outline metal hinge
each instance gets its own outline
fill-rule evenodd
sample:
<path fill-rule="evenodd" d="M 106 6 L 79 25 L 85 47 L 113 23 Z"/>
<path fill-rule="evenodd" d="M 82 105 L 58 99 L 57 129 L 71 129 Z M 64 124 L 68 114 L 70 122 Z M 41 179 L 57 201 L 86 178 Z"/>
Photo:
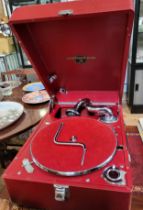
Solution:
<path fill-rule="evenodd" d="M 61 185 L 54 185 L 55 191 L 55 200 L 58 201 L 65 201 L 69 196 L 69 186 Z"/>
<path fill-rule="evenodd" d="M 49 112 L 51 113 L 55 106 L 55 103 L 56 99 L 55 95 L 52 95 L 49 102 Z"/>
<path fill-rule="evenodd" d="M 57 13 L 61 16 L 68 16 L 73 14 L 73 10 L 69 9 L 65 10 L 62 10 Z"/>

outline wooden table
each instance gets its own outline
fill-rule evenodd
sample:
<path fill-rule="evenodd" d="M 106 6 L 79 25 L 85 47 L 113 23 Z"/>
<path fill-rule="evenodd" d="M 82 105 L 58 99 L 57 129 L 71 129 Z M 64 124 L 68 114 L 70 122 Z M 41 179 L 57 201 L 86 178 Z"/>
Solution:
<path fill-rule="evenodd" d="M 24 104 L 22 101 L 22 97 L 25 93 L 22 90 L 22 86 L 20 86 L 14 89 L 13 90 L 13 94 L 4 98 L 4 101 L 13 101 L 21 103 L 24 107 L 24 112 L 22 116 L 14 123 L 8 127 L 0 131 L 0 142 L 3 142 L 8 139 L 23 132 L 24 131 L 32 127 L 37 124 L 48 111 L 49 110 L 48 105 L 48 103 L 46 103 L 39 105 L 32 105 Z"/>

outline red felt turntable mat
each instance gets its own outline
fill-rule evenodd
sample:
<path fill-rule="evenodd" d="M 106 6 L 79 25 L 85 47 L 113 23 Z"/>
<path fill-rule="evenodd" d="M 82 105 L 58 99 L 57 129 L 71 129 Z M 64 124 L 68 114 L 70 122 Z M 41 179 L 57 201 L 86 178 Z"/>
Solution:
<path fill-rule="evenodd" d="M 93 169 L 98 166 L 101 167 L 111 160 L 115 153 L 117 144 L 116 137 L 114 133 L 110 127 L 94 119 L 83 117 L 69 117 L 71 118 L 66 118 L 58 120 L 49 125 L 45 126 L 34 138 L 31 143 L 31 153 L 34 161 L 37 165 L 41 167 L 41 165 L 45 169 L 52 170 L 55 172 L 81 172 L 85 173 L 88 169 Z M 54 141 L 55 136 L 58 143 L 64 143 L 71 142 L 73 135 L 76 140 L 76 143 L 84 144 L 86 148 L 85 156 L 82 164 L 83 153 L 83 149 L 81 146 L 65 145 L 57 145 Z"/>

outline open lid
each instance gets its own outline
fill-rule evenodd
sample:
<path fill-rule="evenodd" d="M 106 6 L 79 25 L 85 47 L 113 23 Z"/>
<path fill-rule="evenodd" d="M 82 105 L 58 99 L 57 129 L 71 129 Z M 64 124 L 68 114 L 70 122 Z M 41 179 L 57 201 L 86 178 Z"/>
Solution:
<path fill-rule="evenodd" d="M 116 91 L 121 101 L 128 53 L 129 43 L 131 32 L 133 16 L 132 1 L 130 0 L 87 0 L 83 1 L 75 1 L 63 3 L 60 3 L 22 7 L 15 10 L 10 20 L 10 24 L 14 33 L 21 45 L 24 49 L 34 68 L 50 94 L 55 94 L 60 88 L 64 88 L 68 91 L 74 90 L 83 91 Z"/>

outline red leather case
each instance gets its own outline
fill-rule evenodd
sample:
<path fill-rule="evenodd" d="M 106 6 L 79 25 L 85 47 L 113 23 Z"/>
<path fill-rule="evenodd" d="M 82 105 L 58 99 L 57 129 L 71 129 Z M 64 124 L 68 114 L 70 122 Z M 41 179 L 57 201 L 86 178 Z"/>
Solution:
<path fill-rule="evenodd" d="M 123 0 L 119 1 L 111 0 L 107 1 L 91 0 L 89 1 L 76 1 L 61 3 L 23 7 L 14 12 L 10 21 L 10 25 L 19 42 L 27 54 L 34 68 L 51 96 L 51 102 L 50 104 L 51 112 L 47 114 L 34 131 L 13 161 L 6 170 L 3 176 L 11 199 L 21 205 L 43 209 L 60 210 L 64 210 L 68 209 L 75 210 L 82 209 L 86 210 L 90 208 L 101 210 L 126 210 L 130 209 L 132 185 L 128 151 L 124 128 L 121 103 L 129 44 L 131 33 L 133 18 L 133 10 L 131 0 Z M 93 106 L 103 108 L 105 112 L 109 111 L 105 107 L 112 110 L 113 114 L 117 118 L 116 122 L 107 123 L 102 121 L 102 116 L 94 114 L 89 114 L 88 110 L 83 110 L 80 116 L 67 117 L 66 109 L 72 108 L 82 99 L 89 98 Z M 33 169 L 30 173 L 22 162 L 26 159 L 28 163 Z M 84 150 L 86 146 L 85 156 L 83 157 Z"/>

